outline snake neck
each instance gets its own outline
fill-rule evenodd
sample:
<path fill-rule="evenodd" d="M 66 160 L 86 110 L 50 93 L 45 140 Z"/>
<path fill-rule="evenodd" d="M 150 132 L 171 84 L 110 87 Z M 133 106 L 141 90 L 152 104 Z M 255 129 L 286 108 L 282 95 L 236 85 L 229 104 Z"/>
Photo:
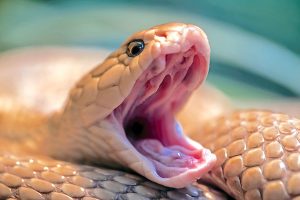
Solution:
<path fill-rule="evenodd" d="M 0 153 L 5 154 L 5 153 L 26 154 L 44 154 L 44 149 L 43 144 L 48 135 L 50 134 L 48 129 L 49 117 L 41 113 L 36 112 L 29 110 L 23 109 L 21 110 L 1 111 L 0 116 Z"/>
<path fill-rule="evenodd" d="M 68 146 L 65 144 L 69 141 L 68 139 L 69 135 L 66 127 L 71 127 L 70 124 L 60 123 L 66 117 L 61 113 L 50 113 L 48 114 L 42 113 L 28 109 L 13 109 L 9 111 L 1 110 L 0 115 L 0 154 L 9 154 L 13 153 L 17 155 L 46 155 L 55 157 L 59 157 L 58 154 L 65 151 Z"/>
<path fill-rule="evenodd" d="M 39 140 L 39 145 L 43 150 L 43 154 L 53 157 L 53 158 L 75 162 L 87 162 L 92 163 L 94 162 L 99 164 L 98 160 L 101 158 L 101 162 L 111 166 L 117 166 L 111 164 L 111 158 L 107 158 L 105 144 L 99 144 L 99 142 L 103 141 L 111 135 L 115 134 L 109 127 L 115 123 L 113 117 L 106 117 L 106 119 L 94 120 L 92 124 L 87 125 L 82 118 L 82 109 L 71 99 L 73 95 L 70 95 L 66 102 L 64 107 L 61 112 L 53 113 L 43 125 L 44 137 Z M 99 123 L 103 125 L 106 124 L 107 130 L 96 130 Z M 95 110 L 100 114 L 102 110 Z M 74 88 L 71 93 L 75 90 L 78 88 Z M 101 135 L 102 139 L 97 137 Z"/>
<path fill-rule="evenodd" d="M 105 162 L 106 155 L 104 150 L 101 151 L 101 147 L 105 145 L 98 145 L 93 142 L 96 141 L 102 141 L 97 139 L 95 134 L 91 134 L 90 127 L 82 126 L 78 119 L 78 110 L 74 109 L 50 114 L 39 113 L 29 110 L 19 110 L 6 112 L 2 111 L 0 113 L 0 155 L 12 154 L 22 156 L 26 155 L 45 156 L 49 156 L 53 158 L 74 161 L 92 160 L 101 157 L 101 161 Z M 111 166 L 112 166 L 111 162 L 106 162 Z M 108 135 L 113 134 L 107 131 Z"/>

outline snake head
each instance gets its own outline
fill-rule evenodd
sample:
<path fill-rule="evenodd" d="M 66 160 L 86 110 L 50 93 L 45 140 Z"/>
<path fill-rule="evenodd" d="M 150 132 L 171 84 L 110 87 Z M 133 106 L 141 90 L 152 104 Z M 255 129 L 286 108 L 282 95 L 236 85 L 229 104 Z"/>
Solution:
<path fill-rule="evenodd" d="M 83 139 L 77 139 L 77 143 L 85 141 L 85 147 L 80 149 L 80 157 L 91 157 L 99 163 L 127 167 L 155 182 L 170 187 L 181 188 L 195 181 L 212 168 L 216 158 L 209 150 L 184 135 L 179 123 L 175 119 L 175 114 L 184 104 L 190 95 L 205 79 L 208 74 L 210 50 L 207 38 L 204 32 L 196 26 L 190 24 L 170 23 L 151 28 L 134 34 L 125 41 L 118 50 L 109 55 L 107 59 L 79 81 L 71 93 L 69 102 L 65 110 L 65 116 L 69 116 L 67 121 L 71 121 L 77 135 L 84 135 Z"/>

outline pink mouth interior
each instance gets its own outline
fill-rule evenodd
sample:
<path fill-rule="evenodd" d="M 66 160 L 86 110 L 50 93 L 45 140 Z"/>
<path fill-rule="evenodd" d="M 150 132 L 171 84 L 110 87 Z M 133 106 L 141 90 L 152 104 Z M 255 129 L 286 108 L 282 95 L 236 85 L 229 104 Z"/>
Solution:
<path fill-rule="evenodd" d="M 179 125 L 176 121 L 174 116 L 175 112 L 179 110 L 195 87 L 203 80 L 206 74 L 206 70 L 201 60 L 203 58 L 197 52 L 195 47 L 191 47 L 189 51 L 166 55 L 162 55 L 153 62 L 135 84 L 131 94 L 119 108 L 124 112 L 126 109 L 123 123 L 127 138 L 136 149 L 140 153 L 154 164 L 157 174 L 163 178 L 169 178 L 185 172 L 191 169 L 202 169 L 207 163 L 205 160 L 210 152 L 200 145 L 196 145 L 184 136 Z"/>

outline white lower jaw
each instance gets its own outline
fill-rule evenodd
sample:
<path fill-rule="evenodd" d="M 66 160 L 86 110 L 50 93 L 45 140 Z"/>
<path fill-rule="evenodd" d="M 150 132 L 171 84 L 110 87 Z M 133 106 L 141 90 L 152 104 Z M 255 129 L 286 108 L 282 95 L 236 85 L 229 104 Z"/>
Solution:
<path fill-rule="evenodd" d="M 209 171 L 213 166 L 216 160 L 216 158 L 209 150 L 205 149 L 200 145 L 199 146 L 196 142 L 192 142 L 198 145 L 201 150 L 201 163 L 193 168 L 179 168 L 169 167 L 163 170 L 167 170 L 171 173 L 168 174 L 169 177 L 163 177 L 157 172 L 164 167 L 162 163 L 159 162 L 144 156 L 135 149 L 133 153 L 137 155 L 131 157 L 128 161 L 128 166 L 135 171 L 149 179 L 155 182 L 168 187 L 181 188 L 186 186 L 198 180 L 203 175 Z M 132 158 L 137 156 L 138 160 L 133 161 Z M 187 138 L 188 141 L 192 141 L 191 140 Z"/>

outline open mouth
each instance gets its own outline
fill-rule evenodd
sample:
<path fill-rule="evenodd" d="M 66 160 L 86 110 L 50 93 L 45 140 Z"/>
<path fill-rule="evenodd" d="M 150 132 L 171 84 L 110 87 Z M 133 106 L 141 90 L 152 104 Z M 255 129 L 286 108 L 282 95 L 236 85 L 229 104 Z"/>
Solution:
<path fill-rule="evenodd" d="M 200 144 L 190 139 L 184 135 L 179 124 L 175 121 L 175 114 L 183 105 L 194 89 L 204 80 L 207 73 L 206 62 L 203 56 L 200 54 L 197 46 L 191 46 L 187 51 L 161 55 L 152 61 L 150 65 L 136 82 L 130 94 L 124 102 L 114 111 L 116 115 L 121 116 L 126 137 L 135 150 L 131 152 L 142 155 L 140 157 L 145 161 L 143 174 L 149 179 L 167 186 L 176 187 L 184 187 L 189 183 L 198 179 L 211 168 L 215 160 L 215 156 L 207 149 L 203 148 Z"/>
<path fill-rule="evenodd" d="M 168 178 L 182 173 L 188 169 L 193 169 L 203 162 L 203 148 L 199 149 L 188 143 L 182 134 L 180 126 L 174 119 L 175 112 L 180 108 L 189 94 L 187 88 L 191 87 L 194 78 L 199 77 L 200 73 L 200 59 L 196 52 L 195 47 L 194 47 L 183 53 L 179 53 L 163 56 L 158 59 L 165 59 L 164 63 L 166 63 L 165 68 L 161 73 L 155 76 L 147 74 L 150 79 L 146 83 L 143 91 L 136 100 L 136 103 L 130 108 L 132 109 L 126 117 L 124 124 L 126 134 L 128 139 L 139 152 L 151 161 L 155 166 L 156 171 L 158 175 L 164 178 Z M 150 66 L 153 68 L 158 66 Z"/>

